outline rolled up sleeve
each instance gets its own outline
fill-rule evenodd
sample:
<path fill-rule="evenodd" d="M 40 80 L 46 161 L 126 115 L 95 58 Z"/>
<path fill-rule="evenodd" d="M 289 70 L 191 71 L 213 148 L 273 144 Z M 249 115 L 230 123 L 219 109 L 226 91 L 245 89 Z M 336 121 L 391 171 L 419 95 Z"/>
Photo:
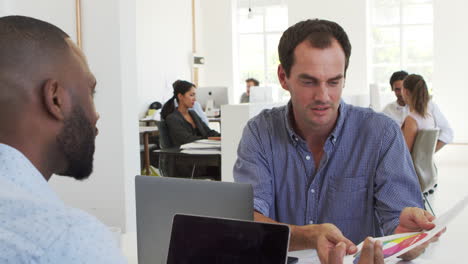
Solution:
<path fill-rule="evenodd" d="M 433 104 L 433 115 L 436 125 L 440 129 L 439 140 L 447 144 L 451 143 L 453 141 L 454 133 L 453 135 L 453 130 L 450 125 L 448 121 L 441 111 L 439 107 L 434 103 Z"/>
<path fill-rule="evenodd" d="M 237 153 L 237 159 L 233 171 L 234 178 L 235 182 L 251 184 L 254 191 L 254 209 L 260 213 L 268 217 L 271 217 L 271 209 L 274 208 L 273 203 L 274 200 L 272 188 L 272 178 L 268 163 L 268 158 L 263 148 L 256 124 L 250 121 L 244 129 Z"/>
<path fill-rule="evenodd" d="M 416 207 L 423 208 L 422 198 L 418 179 L 416 175 L 411 157 L 398 126 L 394 124 L 387 129 L 382 138 L 381 147 L 379 155 L 380 156 L 374 184 L 375 191 L 374 196 L 377 216 L 382 226 L 385 235 L 392 234 L 399 223 L 399 217 L 402 210 L 406 207 Z"/>

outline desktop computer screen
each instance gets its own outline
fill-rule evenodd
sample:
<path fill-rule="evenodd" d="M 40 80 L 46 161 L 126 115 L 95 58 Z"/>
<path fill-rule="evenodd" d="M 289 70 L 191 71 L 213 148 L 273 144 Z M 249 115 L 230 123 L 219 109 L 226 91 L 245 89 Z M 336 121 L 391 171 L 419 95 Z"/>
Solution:
<path fill-rule="evenodd" d="M 200 87 L 196 89 L 196 100 L 200 103 L 204 110 L 206 109 L 208 101 L 212 101 L 213 102 L 213 106 L 212 107 L 219 109 L 221 105 L 225 105 L 228 104 L 228 91 L 227 87 Z"/>

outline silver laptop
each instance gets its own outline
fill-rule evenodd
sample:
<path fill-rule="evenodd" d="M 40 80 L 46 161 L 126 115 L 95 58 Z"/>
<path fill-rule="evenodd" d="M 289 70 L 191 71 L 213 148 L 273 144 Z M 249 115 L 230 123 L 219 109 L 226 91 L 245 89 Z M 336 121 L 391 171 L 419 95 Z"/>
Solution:
<path fill-rule="evenodd" d="M 284 224 L 276 224 L 221 218 L 217 218 L 201 216 L 178 214 L 174 216 L 167 264 L 178 264 L 182 263 L 199 264 L 216 264 L 220 263 L 227 264 L 233 263 L 252 264 L 285 264 L 287 260 L 287 254 L 289 243 L 290 231 L 288 226 Z"/>
<path fill-rule="evenodd" d="M 253 191 L 251 185 L 235 183 L 162 177 L 144 176 L 136 176 L 135 180 L 138 252 L 138 264 L 165 264 L 167 257 L 173 218 L 176 213 L 190 214 L 246 220 L 253 220 Z"/>

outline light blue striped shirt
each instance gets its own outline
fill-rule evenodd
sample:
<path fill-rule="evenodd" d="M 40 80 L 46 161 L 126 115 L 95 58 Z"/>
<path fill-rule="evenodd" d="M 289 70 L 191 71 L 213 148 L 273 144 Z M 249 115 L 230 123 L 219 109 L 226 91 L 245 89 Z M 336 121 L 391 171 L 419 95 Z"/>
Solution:
<path fill-rule="evenodd" d="M 398 126 L 393 120 L 370 109 L 348 105 L 341 101 L 336 126 L 325 142 L 323 155 L 319 168 L 316 173 L 313 155 L 309 150 L 305 141 L 293 131 L 288 118 L 291 105 L 265 110 L 250 120 L 244 129 L 242 138 L 238 148 L 238 158 L 234 167 L 234 178 L 236 182 L 251 183 L 254 189 L 254 207 L 256 211 L 279 222 L 297 225 L 331 223 L 337 226 L 345 236 L 355 243 L 359 243 L 367 236 L 379 236 L 391 234 L 399 223 L 400 212 L 406 207 L 423 207 L 419 184 L 410 155 Z"/>
<path fill-rule="evenodd" d="M 42 175 L 24 155 L 15 149 L 0 143 L 0 263 L 33 263 L 37 264 L 54 263 L 66 264 L 93 263 L 117 264 L 126 262 L 120 251 L 114 238 L 108 229 L 95 218 L 77 209 L 67 207 L 52 190 Z"/>

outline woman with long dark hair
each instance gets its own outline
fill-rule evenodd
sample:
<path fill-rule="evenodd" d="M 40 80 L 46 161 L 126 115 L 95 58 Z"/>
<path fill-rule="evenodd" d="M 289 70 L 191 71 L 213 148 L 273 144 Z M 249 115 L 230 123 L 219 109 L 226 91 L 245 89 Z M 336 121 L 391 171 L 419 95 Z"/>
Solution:
<path fill-rule="evenodd" d="M 432 116 L 430 107 L 433 105 L 429 104 L 430 98 L 427 86 L 422 76 L 414 74 L 410 74 L 404 79 L 402 93 L 404 100 L 409 107 L 409 115 L 406 117 L 402 126 L 403 135 L 410 151 L 412 152 L 414 144 L 418 131 L 424 129 L 431 129 L 436 128 L 434 117 Z"/>
<path fill-rule="evenodd" d="M 195 141 L 196 140 L 210 138 L 219 139 L 220 135 L 218 132 L 209 128 L 194 111 L 190 110 L 194 105 L 196 98 L 196 90 L 195 85 L 186 81 L 178 80 L 173 83 L 173 97 L 168 100 L 164 105 L 161 112 L 162 119 L 165 120 L 168 127 L 170 137 L 174 145 L 178 146 Z M 174 100 L 177 101 L 178 106 L 176 108 Z"/>

